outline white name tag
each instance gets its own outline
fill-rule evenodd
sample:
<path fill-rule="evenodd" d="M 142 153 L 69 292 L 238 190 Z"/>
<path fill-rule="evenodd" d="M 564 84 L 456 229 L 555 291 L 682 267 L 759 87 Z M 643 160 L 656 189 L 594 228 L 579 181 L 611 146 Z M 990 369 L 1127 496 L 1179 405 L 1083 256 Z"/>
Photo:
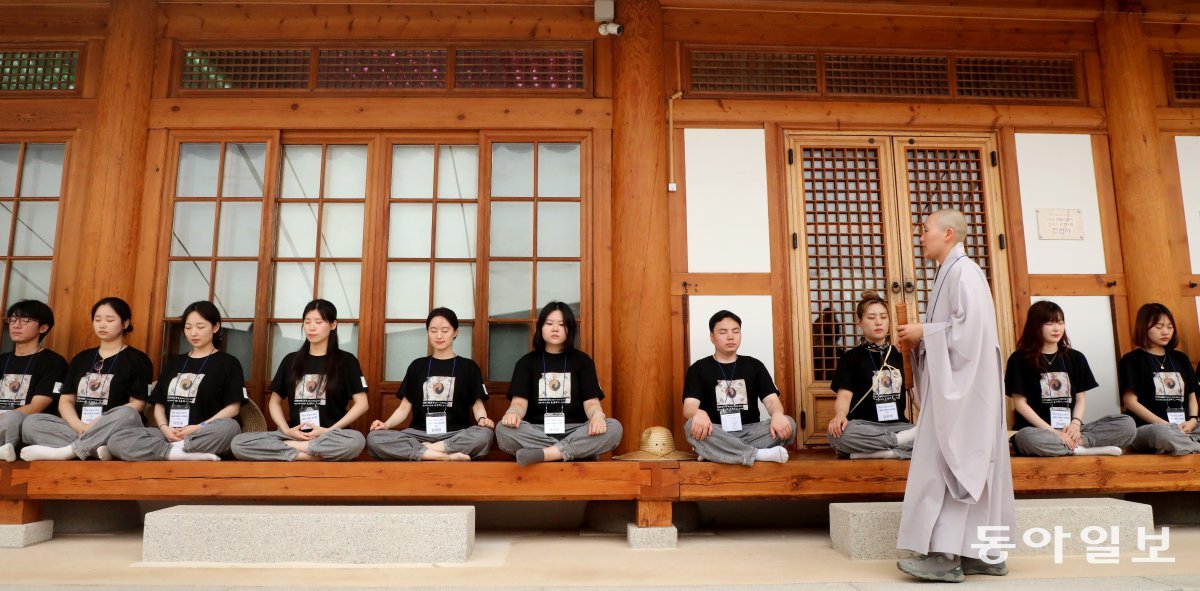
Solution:
<path fill-rule="evenodd" d="M 1177 411 L 1168 410 L 1167 414 L 1168 416 L 1168 421 L 1173 424 L 1181 424 L 1185 422 L 1185 412 L 1181 410 Z"/>
<path fill-rule="evenodd" d="M 85 406 L 82 408 L 81 421 L 86 424 L 90 424 L 103 414 L 103 406 Z"/>
<path fill-rule="evenodd" d="M 896 402 L 889 402 L 885 403 L 877 403 L 877 418 L 879 422 L 895 421 L 900 419 Z"/>
<path fill-rule="evenodd" d="M 1052 429 L 1062 429 L 1069 425 L 1071 421 L 1071 416 L 1070 409 L 1066 407 L 1050 407 L 1051 425 Z"/>
<path fill-rule="evenodd" d="M 741 431 L 743 427 L 740 412 L 734 412 L 730 413 L 721 413 L 721 425 L 723 430 L 727 432 L 734 432 Z"/>
<path fill-rule="evenodd" d="M 170 428 L 180 428 L 188 426 L 190 419 L 190 409 L 187 407 L 174 407 L 170 407 L 169 424 Z"/>
<path fill-rule="evenodd" d="M 320 414 L 318 409 L 312 408 L 314 409 L 302 410 L 300 413 L 299 417 L 301 425 L 310 424 L 315 427 L 320 427 Z"/>
<path fill-rule="evenodd" d="M 445 413 L 434 413 L 426 416 L 426 432 L 429 434 L 443 434 L 447 433 L 447 418 Z"/>
<path fill-rule="evenodd" d="M 565 413 L 548 413 L 544 415 L 544 432 L 547 434 L 565 434 Z"/>

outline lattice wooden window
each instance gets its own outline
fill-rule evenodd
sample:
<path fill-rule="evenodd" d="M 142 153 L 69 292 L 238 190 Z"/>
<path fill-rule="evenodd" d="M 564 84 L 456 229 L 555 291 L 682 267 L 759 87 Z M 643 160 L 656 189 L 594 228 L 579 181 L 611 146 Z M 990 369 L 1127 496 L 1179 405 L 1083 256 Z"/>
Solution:
<path fill-rule="evenodd" d="M 183 60 L 180 75 L 180 88 L 186 90 L 260 90 L 305 89 L 309 88 L 311 51 L 307 49 L 188 49 L 183 52 Z"/>
<path fill-rule="evenodd" d="M 11 49 L 0 51 L 0 92 L 72 92 L 76 90 L 80 54 L 80 50 L 32 49 Z"/>
<path fill-rule="evenodd" d="M 585 53 L 582 49 L 501 49 L 479 48 L 475 49 L 459 49 L 455 51 L 455 88 L 464 89 L 553 90 L 581 90 L 586 88 Z"/>
<path fill-rule="evenodd" d="M 1170 83 L 1171 102 L 1188 103 L 1200 102 L 1200 57 L 1188 56 L 1171 56 L 1166 59 Z"/>
<path fill-rule="evenodd" d="M 985 98 L 1052 100 L 1074 100 L 1078 98 L 1076 60 L 1069 58 L 1013 58 L 991 57 L 958 57 L 955 61 L 956 92 L 961 96 Z"/>
<path fill-rule="evenodd" d="M 814 380 L 821 381 L 832 379 L 839 356 L 859 340 L 853 306 L 862 291 L 869 290 L 885 293 L 887 274 L 879 149 L 872 147 L 806 147 L 802 151 L 808 282 L 812 336 Z"/>
<path fill-rule="evenodd" d="M 833 95 L 929 96 L 950 96 L 950 87 L 946 56 L 890 55 L 869 55 L 842 53 L 826 53 L 823 60 L 826 93 Z"/>
<path fill-rule="evenodd" d="M 905 149 L 905 167 L 910 216 L 913 229 L 914 257 L 918 263 L 916 267 L 916 292 L 919 311 L 923 316 L 938 267 L 931 261 L 924 261 L 920 238 L 922 224 L 929 213 L 945 208 L 956 208 L 966 216 L 968 223 L 966 253 L 982 268 L 990 283 L 992 279 L 991 260 L 987 242 L 988 233 L 984 187 L 982 151 L 976 148 L 913 147 Z"/>
<path fill-rule="evenodd" d="M 317 89 L 445 89 L 447 85 L 447 51 L 443 49 L 379 49 L 323 49 L 319 51 L 317 81 Z"/>
<path fill-rule="evenodd" d="M 780 94 L 816 94 L 818 90 L 817 67 L 817 56 L 816 52 L 692 50 L 689 54 L 690 90 L 697 93 Z"/>

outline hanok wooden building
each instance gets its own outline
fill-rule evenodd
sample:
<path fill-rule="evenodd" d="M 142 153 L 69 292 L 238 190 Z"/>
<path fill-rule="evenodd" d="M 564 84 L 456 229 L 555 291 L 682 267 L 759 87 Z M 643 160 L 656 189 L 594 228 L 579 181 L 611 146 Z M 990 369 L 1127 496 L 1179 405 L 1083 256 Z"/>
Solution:
<path fill-rule="evenodd" d="M 341 311 L 341 344 L 358 354 L 372 386 L 370 420 L 390 413 L 406 363 L 426 351 L 421 323 L 431 305 L 450 305 L 465 320 L 458 349 L 484 367 L 492 394 L 503 394 L 514 360 L 527 349 L 538 307 L 555 298 L 573 303 L 581 320 L 581 347 L 593 355 L 629 448 L 647 425 L 679 426 L 681 379 L 689 362 L 710 352 L 706 321 L 713 310 L 731 308 L 746 319 L 744 352 L 766 359 L 803 429 L 800 446 L 820 445 L 833 406 L 827 383 L 839 351 L 855 342 L 852 301 L 868 288 L 921 309 L 934 267 L 921 261 L 913 224 L 933 207 L 959 206 L 971 219 L 969 250 L 990 275 L 1008 348 L 1032 299 L 1052 297 L 1067 310 L 1070 332 L 1097 370 L 1103 395 L 1090 397 L 1093 414 L 1117 409 L 1115 359 L 1130 347 L 1131 312 L 1151 300 L 1175 309 L 1188 353 L 1200 355 L 1197 307 L 1200 286 L 1200 9 L 1194 2 L 1071 0 L 615 0 L 623 36 L 600 35 L 593 0 L 241 0 L 1 0 L 0 5 L 0 243 L 5 304 L 27 297 L 49 299 L 60 318 L 48 344 L 68 355 L 92 341 L 87 309 L 99 296 L 121 295 L 135 307 L 133 343 L 159 358 L 180 348 L 179 312 L 192 300 L 212 298 L 228 317 L 229 349 L 242 359 L 259 403 L 276 361 L 299 344 L 299 311 L 314 295 L 331 299 Z"/>

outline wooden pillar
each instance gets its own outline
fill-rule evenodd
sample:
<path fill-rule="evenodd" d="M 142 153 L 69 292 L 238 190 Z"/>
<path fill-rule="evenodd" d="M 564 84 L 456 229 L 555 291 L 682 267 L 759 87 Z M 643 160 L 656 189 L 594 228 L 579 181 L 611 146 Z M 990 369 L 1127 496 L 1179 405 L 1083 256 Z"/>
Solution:
<path fill-rule="evenodd" d="M 1138 308 L 1145 303 L 1160 302 L 1175 310 L 1181 305 L 1181 292 L 1177 265 L 1169 239 L 1170 211 L 1167 188 L 1161 174 L 1162 161 L 1155 107 L 1155 89 L 1140 15 L 1127 13 L 1104 13 L 1097 23 L 1114 189 L 1120 222 L 1121 247 L 1131 319 L 1135 316 Z"/>
<path fill-rule="evenodd" d="M 42 501 L 17 498 L 15 499 L 0 499 L 0 524 L 7 525 L 16 525 L 32 523 L 41 520 L 42 512 Z"/>
<path fill-rule="evenodd" d="M 643 429 L 654 425 L 671 426 L 672 374 L 669 276 L 667 167 L 662 15 L 658 0 L 616 0 L 616 16 L 626 32 L 615 41 L 613 117 L 613 311 L 612 318 L 614 410 L 624 427 L 622 450 L 636 449 Z"/>
<path fill-rule="evenodd" d="M 89 322 L 77 320 L 87 318 L 92 303 L 101 297 L 115 295 L 125 298 L 134 308 L 134 344 L 145 346 L 147 311 L 143 302 L 134 297 L 134 264 L 136 260 L 148 131 L 151 88 L 156 50 L 155 41 L 157 27 L 156 0 L 112 0 L 100 71 L 93 146 L 85 193 L 75 196 L 63 230 L 78 242 L 72 266 L 78 271 L 69 288 L 66 312 L 73 315 L 77 329 L 72 330 L 70 347 L 61 351 L 66 354 L 94 341 Z"/>

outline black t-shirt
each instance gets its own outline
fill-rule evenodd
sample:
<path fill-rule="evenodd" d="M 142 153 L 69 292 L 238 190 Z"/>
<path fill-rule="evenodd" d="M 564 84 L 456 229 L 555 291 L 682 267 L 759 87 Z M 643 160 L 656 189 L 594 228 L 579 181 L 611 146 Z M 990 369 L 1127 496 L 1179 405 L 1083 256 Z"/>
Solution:
<path fill-rule="evenodd" d="M 1157 416 L 1168 421 L 1168 408 L 1172 411 L 1183 411 L 1186 416 L 1188 410 L 1186 404 L 1187 394 L 1195 392 L 1195 378 L 1190 361 L 1184 353 L 1174 350 L 1169 351 L 1163 356 L 1153 355 L 1143 349 L 1137 349 L 1123 356 L 1118 364 L 1120 390 L 1121 394 L 1131 391 L 1136 394 L 1138 402 Z M 1134 418 L 1136 424 L 1140 426 L 1148 423 L 1127 409 L 1125 413 Z"/>
<path fill-rule="evenodd" d="M 846 419 L 889 423 L 907 421 L 907 396 L 903 381 L 903 355 L 895 347 L 872 348 L 865 342 L 845 352 L 838 361 L 837 369 L 830 387 L 835 393 L 843 389 L 852 391 L 851 410 Z M 893 404 L 896 418 L 883 419 L 879 414 L 888 412 Z M 874 387 L 869 400 L 862 400 Z M 887 355 L 886 368 L 883 358 Z"/>
<path fill-rule="evenodd" d="M 100 357 L 98 348 L 87 349 L 76 355 L 70 363 L 61 394 L 76 396 L 75 405 L 77 414 L 82 418 L 86 406 L 102 406 L 102 412 L 127 404 L 131 398 L 146 401 L 149 396 L 149 386 L 153 378 L 153 366 L 147 355 L 136 348 L 128 346 L 116 354 L 105 359 Z"/>
<path fill-rule="evenodd" d="M 290 384 L 290 375 L 297 353 L 289 353 L 280 363 L 270 387 L 272 392 L 289 401 L 290 412 L 289 426 L 300 425 L 301 412 L 314 407 L 319 411 L 321 428 L 329 428 L 342 419 L 354 394 L 367 392 L 367 385 L 358 360 L 353 354 L 339 349 L 340 361 L 338 384 L 328 384 L 324 376 L 326 356 L 307 355 L 302 378 L 298 383 Z"/>
<path fill-rule="evenodd" d="M 583 404 L 587 400 L 605 398 L 599 384 L 594 363 L 588 355 L 575 348 L 563 353 L 549 353 L 541 351 L 533 351 L 523 356 L 515 366 L 507 398 L 521 397 L 528 401 L 528 409 L 523 420 L 536 424 L 543 424 L 545 413 L 564 413 L 565 423 L 584 423 L 587 419 Z"/>
<path fill-rule="evenodd" d="M 169 420 L 171 409 L 187 408 L 189 412 L 188 425 L 196 425 L 211 418 L 227 405 L 242 402 L 245 397 L 245 383 L 243 370 L 237 358 L 223 351 L 217 351 L 208 356 L 193 359 L 187 354 L 172 357 L 164 365 L 150 398 L 151 402 L 164 405 Z"/>
<path fill-rule="evenodd" d="M 400 399 L 407 399 L 412 405 L 412 421 L 409 427 L 426 431 L 426 415 L 432 413 L 445 413 L 448 432 L 464 429 L 476 424 L 471 410 L 476 400 L 487 401 L 488 396 L 479 367 L 473 360 L 461 356 L 450 359 L 436 359 L 431 356 L 414 360 L 409 366 L 400 389 L 395 396 Z"/>
<path fill-rule="evenodd" d="M 10 411 L 32 402 L 34 396 L 41 395 L 54 399 L 62 389 L 68 365 L 66 359 L 52 350 L 42 349 L 35 354 L 17 357 L 13 351 L 0 356 L 0 411 Z M 52 403 L 44 412 L 57 415 L 57 405 Z"/>
<path fill-rule="evenodd" d="M 743 426 L 763 421 L 756 401 L 779 392 L 766 368 L 761 361 L 749 356 L 738 356 L 735 362 L 730 364 L 718 363 L 714 357 L 710 356 L 693 363 L 686 373 L 683 398 L 694 398 L 700 400 L 700 409 L 706 412 L 714 425 L 721 425 L 721 409 L 731 412 L 739 411 Z"/>
<path fill-rule="evenodd" d="M 1045 369 L 1039 368 L 1019 351 L 1009 356 L 1005 373 L 1005 392 L 1010 397 L 1014 394 L 1023 395 L 1032 410 L 1046 423 L 1051 424 L 1051 407 L 1073 409 L 1076 393 L 1088 392 L 1098 386 L 1085 356 L 1077 350 L 1067 349 L 1054 355 L 1043 355 L 1042 360 L 1048 364 Z M 1018 430 L 1032 426 L 1020 413 L 1016 413 L 1012 429 Z"/>

